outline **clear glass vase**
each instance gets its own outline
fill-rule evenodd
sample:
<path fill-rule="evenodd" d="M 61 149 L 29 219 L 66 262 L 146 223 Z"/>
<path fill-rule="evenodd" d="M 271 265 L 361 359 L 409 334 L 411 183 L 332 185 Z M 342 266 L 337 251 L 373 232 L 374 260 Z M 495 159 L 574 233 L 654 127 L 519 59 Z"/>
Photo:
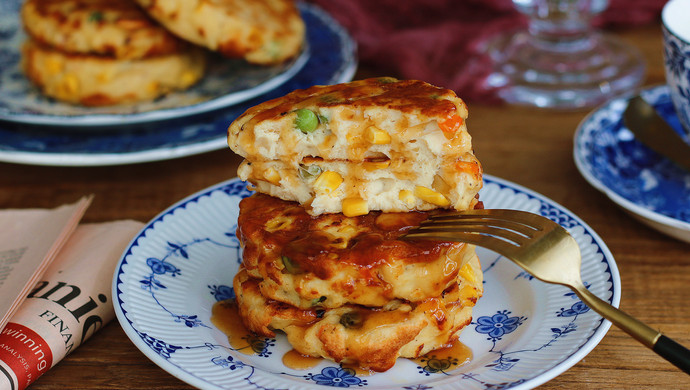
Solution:
<path fill-rule="evenodd" d="M 617 95 L 634 90 L 642 83 L 645 73 L 645 61 L 637 49 L 613 37 L 607 36 L 592 28 L 591 21 L 592 17 L 606 8 L 607 0 L 513 0 L 516 9 L 529 18 L 528 30 L 524 31 L 504 33 L 492 39 L 487 45 L 486 50 L 493 63 L 493 72 L 487 80 L 489 88 L 498 88 L 499 96 L 508 103 L 559 109 L 576 109 L 593 107 Z"/>

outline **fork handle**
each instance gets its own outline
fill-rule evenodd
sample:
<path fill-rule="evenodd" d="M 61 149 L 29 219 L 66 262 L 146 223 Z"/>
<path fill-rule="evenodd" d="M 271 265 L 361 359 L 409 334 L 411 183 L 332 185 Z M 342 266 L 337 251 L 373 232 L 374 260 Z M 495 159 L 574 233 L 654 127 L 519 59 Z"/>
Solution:
<path fill-rule="evenodd" d="M 659 332 L 659 337 L 652 349 L 658 354 L 685 372 L 690 374 L 690 351 L 670 338 L 660 333 Z"/>
<path fill-rule="evenodd" d="M 588 290 L 583 286 L 573 288 L 579 297 L 592 309 L 621 329 L 671 363 L 686 373 L 690 374 L 690 350 L 640 321 L 599 298 Z"/>

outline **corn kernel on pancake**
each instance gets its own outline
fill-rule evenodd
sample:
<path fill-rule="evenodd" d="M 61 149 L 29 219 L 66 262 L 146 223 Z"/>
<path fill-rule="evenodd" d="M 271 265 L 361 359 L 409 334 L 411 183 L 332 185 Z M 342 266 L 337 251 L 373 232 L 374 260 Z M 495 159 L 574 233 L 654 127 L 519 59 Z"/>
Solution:
<path fill-rule="evenodd" d="M 347 217 L 341 214 L 308 215 L 301 205 L 262 194 L 255 194 L 240 201 L 237 235 L 243 248 L 243 263 L 251 276 L 262 280 L 259 284 L 262 295 L 304 309 L 316 306 L 332 308 L 348 303 L 370 306 L 382 306 L 392 299 L 402 299 L 415 302 L 438 296 L 449 287 L 457 283 L 458 275 L 468 272 L 462 268 L 476 258 L 474 246 L 461 243 L 424 240 L 402 241 L 397 239 L 406 231 L 427 218 L 429 212 L 389 213 L 373 212 L 359 217 Z"/>
<path fill-rule="evenodd" d="M 349 216 L 366 214 L 370 210 L 383 210 L 387 212 L 404 212 L 412 210 L 427 210 L 455 206 L 462 209 L 471 209 L 476 202 L 475 188 L 466 188 L 469 183 L 481 183 L 481 168 L 477 160 L 466 161 L 459 159 L 441 160 L 435 169 L 416 160 L 409 162 L 385 159 L 360 162 L 330 161 L 308 158 L 296 168 L 291 164 L 276 160 L 251 162 L 244 160 L 238 168 L 238 177 L 249 182 L 259 192 L 284 199 L 293 200 L 308 206 L 311 214 L 340 211 Z M 410 171 L 417 173 L 411 176 Z"/>
<path fill-rule="evenodd" d="M 132 0 L 27 0 L 22 4 L 21 15 L 24 28 L 33 39 L 52 48 L 69 53 L 92 54 L 112 56 L 119 58 L 139 58 L 176 53 L 188 44 L 169 32 L 152 19 Z"/>
<path fill-rule="evenodd" d="M 185 89 L 197 82 L 203 76 L 205 64 L 205 55 L 199 50 L 191 47 L 189 51 L 134 60 L 120 60 L 109 57 L 90 55 L 72 55 L 45 47 L 29 39 L 23 46 L 22 66 L 26 75 L 45 95 L 66 102 L 88 106 L 100 106 L 132 103 L 154 99 L 171 91 Z"/>
<path fill-rule="evenodd" d="M 175 34 L 184 39 L 232 58 L 243 58 L 252 63 L 266 65 L 280 63 L 296 55 L 301 50 L 305 37 L 305 25 L 293 1 L 289 0 L 137 0 L 140 5 L 153 17 Z"/>
<path fill-rule="evenodd" d="M 258 279 L 253 278 L 241 267 L 233 282 L 240 316 L 248 329 L 264 336 L 273 337 L 276 330 L 284 331 L 292 348 L 305 355 L 323 357 L 340 363 L 355 364 L 362 368 L 377 371 L 385 371 L 391 368 L 398 357 L 416 358 L 430 351 L 448 345 L 471 320 L 473 306 L 482 293 L 481 283 L 470 285 L 454 284 L 439 296 L 415 303 L 398 300 L 389 301 L 384 307 L 371 308 L 355 305 L 347 305 L 330 309 L 314 308 L 303 310 L 287 304 L 266 298 L 261 294 Z M 480 280 L 480 272 L 473 277 Z M 480 270 L 476 262 L 474 270 Z"/>
<path fill-rule="evenodd" d="M 476 196 L 482 185 L 482 169 L 472 150 L 471 138 L 464 123 L 468 113 L 465 104 L 453 91 L 437 87 L 421 81 L 378 78 L 327 86 L 318 86 L 294 91 L 286 96 L 262 103 L 249 109 L 228 127 L 228 144 L 232 150 L 246 159 L 238 171 L 239 177 L 252 183 L 258 191 L 304 204 L 312 215 L 344 212 L 350 215 L 364 214 L 370 210 L 395 211 L 424 210 L 438 208 L 471 209 L 476 202 Z"/>

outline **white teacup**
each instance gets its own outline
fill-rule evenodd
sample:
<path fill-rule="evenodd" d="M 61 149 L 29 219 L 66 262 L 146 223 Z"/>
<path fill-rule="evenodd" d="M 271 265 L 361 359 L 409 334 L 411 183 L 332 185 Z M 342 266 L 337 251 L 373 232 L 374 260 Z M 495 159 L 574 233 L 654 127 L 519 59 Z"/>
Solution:
<path fill-rule="evenodd" d="M 674 107 L 686 133 L 690 136 L 690 0 L 670 0 L 664 7 L 662 13 L 662 25 L 664 48 L 664 62 L 666 77 Z"/>

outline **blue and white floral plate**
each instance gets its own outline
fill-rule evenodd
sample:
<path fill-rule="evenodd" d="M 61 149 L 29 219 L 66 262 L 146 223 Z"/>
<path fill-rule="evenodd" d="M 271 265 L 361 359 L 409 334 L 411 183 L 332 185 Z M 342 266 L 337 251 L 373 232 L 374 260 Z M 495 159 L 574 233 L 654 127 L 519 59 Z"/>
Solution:
<path fill-rule="evenodd" d="M 169 120 L 120 127 L 116 129 L 87 132 L 83 129 L 57 131 L 43 126 L 30 126 L 19 123 L 0 121 L 0 161 L 28 164 L 64 166 L 91 166 L 124 164 L 156 161 L 182 157 L 227 147 L 226 138 L 227 126 L 248 108 L 264 101 L 284 95 L 296 89 L 306 88 L 318 84 L 324 85 L 351 81 L 357 66 L 356 47 L 354 41 L 343 28 L 321 9 L 305 3 L 300 6 L 307 28 L 307 38 L 311 53 L 304 66 L 292 77 L 280 86 L 252 99 L 218 110 L 206 113 Z M 0 15 L 3 6 L 0 1 Z"/>
<path fill-rule="evenodd" d="M 274 66 L 262 66 L 252 65 L 240 59 L 228 59 L 217 56 L 212 56 L 204 78 L 188 90 L 171 93 L 155 101 L 130 105 L 106 107 L 84 107 L 56 101 L 45 96 L 25 78 L 20 66 L 21 58 L 20 48 L 26 37 L 22 29 L 19 15 L 21 0 L 4 0 L 0 6 L 0 119 L 36 125 L 61 126 L 86 126 L 85 131 L 98 131 L 100 126 L 119 126 L 128 124 L 175 118 L 209 111 L 245 101 L 275 88 L 284 83 L 296 74 L 305 65 L 310 52 L 308 43 L 300 54 L 286 63 Z M 305 12 L 306 5 L 301 10 Z"/>
<path fill-rule="evenodd" d="M 622 97 L 608 102 L 588 115 L 579 125 L 574 138 L 574 157 L 577 168 L 588 182 L 637 219 L 664 233 L 681 240 L 690 242 L 690 173 L 636 140 L 633 134 L 623 123 L 622 115 L 627 106 L 628 98 Z M 679 134 L 683 134 L 679 120 L 675 112 L 667 86 L 663 85 L 644 89 L 640 94 L 644 99 L 655 107 L 657 111 Z"/>
<path fill-rule="evenodd" d="M 135 237 L 116 268 L 113 283 L 113 299 L 118 320 L 132 342 L 149 358 L 169 373 L 194 386 L 206 389 L 322 389 L 332 387 L 387 389 L 526 389 L 535 387 L 557 376 L 586 356 L 601 341 L 611 324 L 593 312 L 565 287 L 547 284 L 531 277 L 511 262 L 491 251 L 478 248 L 485 279 L 485 292 L 475 308 L 473 322 L 461 333 L 461 341 L 473 350 L 473 360 L 458 368 L 452 360 L 433 361 L 423 366 L 406 359 L 400 359 L 390 371 L 360 377 L 334 363 L 324 360 L 316 367 L 301 371 L 284 366 L 281 357 L 291 349 L 283 335 L 256 343 L 257 355 L 246 355 L 231 348 L 225 335 L 215 328 L 210 320 L 212 306 L 217 301 L 233 297 L 232 281 L 240 260 L 240 248 L 235 234 L 239 201 L 250 194 L 239 179 L 232 179 L 188 197 L 157 216 Z M 620 278 L 612 255 L 597 234 L 579 218 L 550 199 L 512 183 L 487 175 L 480 195 L 487 208 L 513 208 L 539 213 L 560 223 L 574 236 L 581 248 L 583 281 L 593 293 L 616 306 L 620 299 Z"/>

